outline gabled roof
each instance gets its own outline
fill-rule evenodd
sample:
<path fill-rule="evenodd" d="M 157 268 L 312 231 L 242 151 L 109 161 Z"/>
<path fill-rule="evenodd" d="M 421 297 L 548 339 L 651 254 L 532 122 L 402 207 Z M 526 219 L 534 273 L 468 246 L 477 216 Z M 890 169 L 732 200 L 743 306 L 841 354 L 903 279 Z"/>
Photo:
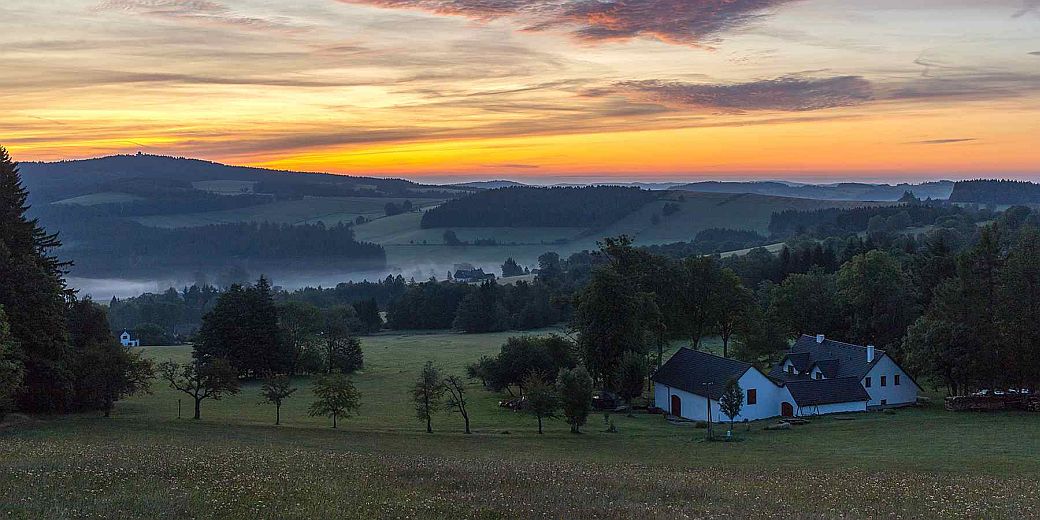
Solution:
<path fill-rule="evenodd" d="M 792 376 L 783 372 L 783 361 L 769 372 L 769 376 L 787 381 L 808 379 L 811 366 L 818 365 L 826 378 L 838 378 L 851 377 L 861 380 L 886 353 L 882 349 L 875 349 L 874 359 L 868 363 L 866 355 L 867 347 L 826 339 L 819 343 L 814 336 L 802 335 L 793 345 L 786 357 L 793 363 L 801 374 Z"/>
<path fill-rule="evenodd" d="M 655 374 L 653 378 L 655 382 L 715 400 L 720 397 L 727 382 L 734 378 L 738 379 L 751 368 L 751 364 L 689 349 L 684 347 L 669 359 Z M 705 383 L 713 383 L 706 388 Z"/>
<path fill-rule="evenodd" d="M 863 387 L 858 378 L 852 377 L 830 379 L 789 381 L 785 384 L 798 406 L 803 407 L 838 403 L 857 402 L 866 402 L 870 400 L 870 396 Z"/>

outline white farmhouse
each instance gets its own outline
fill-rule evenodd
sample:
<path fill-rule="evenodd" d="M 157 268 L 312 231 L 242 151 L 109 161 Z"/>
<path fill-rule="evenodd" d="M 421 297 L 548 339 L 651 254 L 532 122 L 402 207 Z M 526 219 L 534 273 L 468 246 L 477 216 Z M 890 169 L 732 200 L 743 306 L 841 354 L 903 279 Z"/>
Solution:
<path fill-rule="evenodd" d="M 745 393 L 745 403 L 736 421 L 764 419 L 779 416 L 809 416 L 833 413 L 865 411 L 873 407 L 889 407 L 910 405 L 916 403 L 919 387 L 886 353 L 871 346 L 865 347 L 829 340 L 821 336 L 801 336 L 781 361 L 766 375 L 750 364 L 684 348 L 679 351 L 655 373 L 655 404 L 672 415 L 693 420 L 728 421 L 721 413 L 718 400 L 729 380 L 736 379 Z"/>
<path fill-rule="evenodd" d="M 132 339 L 131 335 L 128 331 L 124 330 L 120 336 L 120 344 L 125 347 L 140 347 L 140 340 Z"/>

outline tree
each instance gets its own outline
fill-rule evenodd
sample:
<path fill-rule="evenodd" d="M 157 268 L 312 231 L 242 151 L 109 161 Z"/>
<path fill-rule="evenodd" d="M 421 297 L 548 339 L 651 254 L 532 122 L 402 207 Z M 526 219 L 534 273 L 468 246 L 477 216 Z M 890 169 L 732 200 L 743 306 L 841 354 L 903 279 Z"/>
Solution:
<path fill-rule="evenodd" d="M 461 241 L 453 230 L 446 230 L 443 234 L 443 240 L 446 245 L 451 246 L 460 246 L 465 244 Z"/>
<path fill-rule="evenodd" d="M 480 359 L 477 365 L 472 366 L 472 374 L 477 377 L 482 377 L 488 387 L 496 391 L 506 390 L 512 393 L 511 386 L 517 386 L 522 396 L 525 390 L 524 377 L 533 372 L 550 381 L 554 380 L 561 369 L 574 367 L 576 363 L 572 354 L 573 344 L 565 338 L 554 334 L 546 337 L 521 336 L 509 338 L 495 358 Z"/>
<path fill-rule="evenodd" d="M 640 290 L 633 279 L 622 275 L 616 268 L 608 266 L 596 270 L 589 284 L 575 296 L 577 302 L 571 326 L 578 332 L 578 349 L 589 372 L 608 389 L 616 389 L 620 359 L 625 352 L 631 350 L 644 353 L 655 343 L 661 327 L 661 315 L 653 294 Z"/>
<path fill-rule="evenodd" d="M 261 389 L 261 395 L 262 399 L 261 404 L 266 403 L 273 404 L 276 408 L 276 425 L 280 425 L 280 409 L 284 400 L 288 398 L 299 389 L 292 386 L 291 380 L 288 376 L 282 375 L 268 377 L 264 382 Z"/>
<path fill-rule="evenodd" d="M 513 258 L 508 258 L 502 266 L 502 277 L 511 277 L 520 276 L 524 274 L 523 270 L 517 263 Z"/>
<path fill-rule="evenodd" d="M 618 388 L 618 394 L 627 404 L 631 405 L 631 400 L 642 395 L 648 371 L 648 367 L 646 355 L 630 351 L 624 354 L 621 360 L 619 381 Z"/>
<path fill-rule="evenodd" d="M 845 329 L 835 276 L 817 269 L 806 273 L 793 273 L 787 276 L 782 283 L 773 286 L 769 291 L 768 317 L 782 327 L 785 334 L 792 337 L 801 334 L 815 334 L 822 333 L 835 336 L 841 336 Z"/>
<path fill-rule="evenodd" d="M 82 408 L 104 411 L 104 417 L 109 417 L 117 401 L 141 392 L 149 392 L 151 383 L 155 376 L 155 367 L 152 361 L 143 357 L 141 351 L 133 351 L 111 340 L 103 343 L 93 343 L 81 352 L 77 360 L 77 400 Z"/>
<path fill-rule="evenodd" d="M 309 415 L 313 417 L 322 416 L 329 417 L 333 420 L 332 427 L 338 429 L 338 418 L 349 418 L 359 410 L 361 394 L 347 375 L 338 372 L 322 375 L 316 377 L 312 386 L 312 391 L 316 398 L 309 408 Z"/>
<path fill-rule="evenodd" d="M 258 377 L 268 373 L 288 373 L 291 369 L 295 354 L 292 347 L 280 333 L 278 310 L 274 303 L 269 281 L 262 275 L 254 286 L 248 287 L 233 285 L 219 297 L 213 310 L 204 316 L 195 351 L 195 355 L 225 358 L 234 367 L 241 377 Z"/>
<path fill-rule="evenodd" d="M 23 372 L 22 366 L 15 356 L 15 347 L 14 342 L 10 335 L 10 328 L 8 324 L 4 308 L 0 305 L 0 420 L 14 408 L 14 395 L 21 383 Z"/>
<path fill-rule="evenodd" d="M 363 367 L 363 354 L 360 341 L 351 332 L 361 326 L 353 307 L 345 306 L 335 306 L 323 312 L 323 326 L 319 333 L 324 350 L 325 358 L 328 373 L 339 371 L 346 373 L 351 373 Z"/>
<path fill-rule="evenodd" d="M 463 380 L 455 375 L 446 377 L 443 384 L 449 395 L 445 405 L 448 410 L 456 412 L 462 416 L 465 426 L 464 434 L 470 434 L 470 421 L 465 394 L 465 384 Z"/>
<path fill-rule="evenodd" d="M 729 431 L 732 435 L 734 419 L 740 414 L 744 401 L 744 392 L 736 378 L 732 378 L 727 382 L 722 394 L 719 399 L 720 410 L 730 421 L 730 427 Z"/>
<path fill-rule="evenodd" d="M 287 343 L 292 352 L 292 365 L 287 372 L 293 374 L 300 370 L 301 359 L 307 346 L 313 341 L 321 327 L 322 319 L 320 309 L 308 303 L 293 301 L 282 303 L 278 308 L 278 326 L 284 339 Z"/>
<path fill-rule="evenodd" d="M 764 369 L 779 360 L 785 351 L 789 348 L 787 332 L 772 316 L 764 313 L 758 305 L 754 305 L 749 308 L 747 319 L 741 323 L 736 332 L 736 340 L 734 350 L 734 357 L 739 360 L 752 363 Z"/>
<path fill-rule="evenodd" d="M 580 433 L 580 429 L 587 421 L 592 405 L 593 381 L 588 372 L 582 367 L 561 371 L 558 378 L 557 385 L 561 403 L 562 412 L 571 428 L 571 433 Z"/>
<path fill-rule="evenodd" d="M 181 364 L 171 361 L 162 362 L 159 366 L 159 371 L 163 379 L 169 383 L 170 387 L 189 395 L 194 399 L 194 419 L 199 420 L 201 416 L 201 402 L 206 399 L 220 400 L 226 394 L 236 394 L 239 390 L 239 381 L 236 371 L 227 360 L 220 358 L 197 358 L 192 362 Z"/>
<path fill-rule="evenodd" d="M 723 341 L 723 357 L 729 357 L 729 342 L 739 325 L 746 317 L 749 307 L 754 304 L 754 297 L 750 291 L 744 287 L 739 277 L 731 269 L 722 269 L 719 273 L 713 288 L 713 301 L 712 306 L 718 331 Z"/>
<path fill-rule="evenodd" d="M 842 267 L 837 276 L 838 295 L 851 321 L 850 340 L 863 344 L 875 344 L 896 353 L 900 346 L 902 337 L 917 313 L 915 306 L 916 296 L 912 291 L 910 284 L 899 263 L 893 256 L 886 252 L 875 250 L 855 257 Z"/>
<path fill-rule="evenodd" d="M 412 389 L 412 398 L 416 415 L 419 420 L 425 421 L 427 433 L 433 433 L 432 426 L 432 416 L 441 406 L 441 401 L 445 389 L 441 379 L 439 370 L 433 365 L 432 361 L 428 361 L 423 368 Z"/>
<path fill-rule="evenodd" d="M 683 262 L 678 279 L 673 282 L 677 285 L 680 291 L 678 302 L 680 306 L 679 314 L 684 325 L 692 347 L 698 350 L 701 340 L 712 323 L 713 317 L 717 315 L 712 292 L 716 284 L 720 271 L 713 258 L 696 256 L 688 258 Z"/>
<path fill-rule="evenodd" d="M 527 389 L 526 412 L 536 417 L 538 422 L 538 433 L 543 434 L 543 419 L 556 417 L 556 411 L 559 406 L 559 401 L 554 387 L 545 381 L 542 376 L 537 373 L 531 372 L 524 380 L 524 385 Z"/>
<path fill-rule="evenodd" d="M 352 304 L 356 312 L 357 318 L 364 326 L 365 332 L 371 333 L 376 332 L 382 329 L 384 323 L 377 303 L 374 298 L 369 298 Z"/>
<path fill-rule="evenodd" d="M 32 412 L 58 413 L 67 411 L 73 406 L 74 392 L 71 369 L 74 353 L 68 348 L 65 313 L 67 291 L 63 277 L 67 264 L 61 262 L 50 252 L 61 245 L 56 234 L 47 233 L 36 219 L 26 218 L 28 193 L 22 185 L 17 165 L 4 148 L 0 146 L 0 305 L 5 306 L 9 328 L 9 340 L 15 345 L 23 370 L 22 385 L 17 393 L 17 404 L 20 409 Z"/>

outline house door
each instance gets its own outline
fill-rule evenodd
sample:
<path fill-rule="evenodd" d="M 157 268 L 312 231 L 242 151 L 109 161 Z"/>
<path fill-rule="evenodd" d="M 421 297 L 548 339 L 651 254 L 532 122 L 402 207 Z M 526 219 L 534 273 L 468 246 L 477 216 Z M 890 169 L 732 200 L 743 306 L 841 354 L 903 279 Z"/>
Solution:
<path fill-rule="evenodd" d="M 786 417 L 794 417 L 794 412 L 793 407 L 790 403 L 786 402 L 782 402 L 781 407 L 781 416 Z"/>
<path fill-rule="evenodd" d="M 679 417 L 683 416 L 682 415 L 682 408 L 681 401 L 680 397 L 676 395 L 671 395 L 671 415 Z"/>

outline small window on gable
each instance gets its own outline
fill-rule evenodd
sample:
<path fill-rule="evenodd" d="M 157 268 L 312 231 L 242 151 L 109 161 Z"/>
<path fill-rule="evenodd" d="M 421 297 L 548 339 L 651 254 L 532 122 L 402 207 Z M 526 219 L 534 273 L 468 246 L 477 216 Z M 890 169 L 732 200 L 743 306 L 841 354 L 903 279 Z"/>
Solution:
<path fill-rule="evenodd" d="M 748 405 L 753 405 L 757 404 L 757 389 L 747 389 L 747 396 L 746 401 Z"/>
<path fill-rule="evenodd" d="M 881 376 L 880 379 L 880 386 L 882 387 L 886 387 L 887 385 L 887 376 Z"/>
<path fill-rule="evenodd" d="M 900 386 L 901 382 L 901 379 L 899 374 L 895 374 L 897 375 L 894 375 L 894 385 L 896 386 Z"/>
<path fill-rule="evenodd" d="M 872 384 L 872 378 L 870 377 L 866 377 L 864 386 L 867 388 L 871 388 Z"/>
<path fill-rule="evenodd" d="M 789 374 L 793 374 L 795 373 L 795 369 L 793 365 L 794 364 L 789 364 L 787 368 L 787 370 Z"/>
<path fill-rule="evenodd" d="M 816 372 L 815 375 L 815 379 L 819 380 L 823 379 L 823 375 L 822 372 Z"/>

